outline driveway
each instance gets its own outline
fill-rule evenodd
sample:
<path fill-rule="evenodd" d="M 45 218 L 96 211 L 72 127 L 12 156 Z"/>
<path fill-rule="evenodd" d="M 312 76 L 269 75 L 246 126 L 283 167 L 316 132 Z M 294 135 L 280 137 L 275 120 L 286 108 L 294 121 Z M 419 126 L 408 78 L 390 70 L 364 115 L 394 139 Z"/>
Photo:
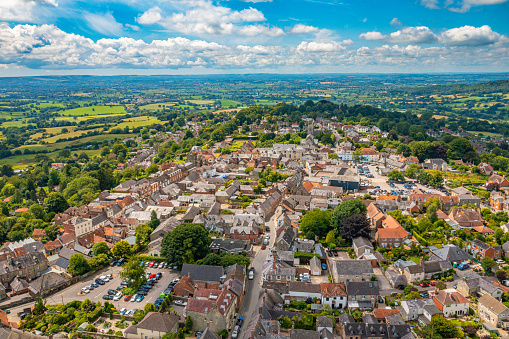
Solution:
<path fill-rule="evenodd" d="M 377 278 L 381 295 L 384 296 L 389 295 L 392 293 L 400 291 L 398 290 L 393 288 L 388 280 L 383 274 L 380 268 L 377 267 L 373 269 L 374 273 Z"/>

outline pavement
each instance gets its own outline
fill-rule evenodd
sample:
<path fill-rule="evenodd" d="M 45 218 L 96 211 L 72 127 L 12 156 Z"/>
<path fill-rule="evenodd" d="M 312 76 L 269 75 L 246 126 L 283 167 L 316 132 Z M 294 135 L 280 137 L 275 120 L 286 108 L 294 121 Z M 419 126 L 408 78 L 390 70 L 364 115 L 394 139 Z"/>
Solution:
<path fill-rule="evenodd" d="M 50 296 L 46 300 L 49 305 L 61 304 L 65 304 L 75 300 L 83 301 L 88 298 L 94 303 L 99 301 L 103 302 L 102 296 L 106 294 L 109 289 L 116 289 L 121 283 L 123 279 L 120 276 L 121 267 L 116 266 L 114 267 L 109 267 L 59 292 Z M 147 267 L 146 272 L 154 273 L 161 272 L 162 277 L 154 286 L 141 302 L 129 302 L 124 301 L 123 296 L 119 301 L 107 300 L 119 310 L 123 308 L 132 309 L 143 309 L 147 303 L 154 303 L 159 296 L 167 287 L 170 282 L 178 276 L 177 271 L 166 269 L 156 269 Z M 95 279 L 108 274 L 112 274 L 113 278 L 108 282 L 91 291 L 87 294 L 82 293 L 81 289 L 95 281 Z M 25 308 L 31 307 L 34 303 L 32 302 L 9 309 L 13 317 Z M 174 309 L 178 310 L 179 308 L 173 305 Z"/>
<path fill-rule="evenodd" d="M 241 329 L 238 337 L 246 339 L 249 338 L 251 330 L 256 324 L 256 317 L 258 310 L 259 301 L 263 293 L 261 286 L 262 282 L 262 267 L 263 263 L 267 258 L 270 253 L 270 249 L 274 246 L 276 235 L 276 226 L 277 218 L 282 212 L 281 207 L 278 207 L 270 220 L 266 222 L 266 226 L 270 227 L 270 236 L 269 245 L 263 250 L 260 249 L 252 261 L 250 266 L 254 267 L 254 279 L 248 281 L 243 309 L 239 313 L 239 317 L 244 318 L 244 325 Z"/>

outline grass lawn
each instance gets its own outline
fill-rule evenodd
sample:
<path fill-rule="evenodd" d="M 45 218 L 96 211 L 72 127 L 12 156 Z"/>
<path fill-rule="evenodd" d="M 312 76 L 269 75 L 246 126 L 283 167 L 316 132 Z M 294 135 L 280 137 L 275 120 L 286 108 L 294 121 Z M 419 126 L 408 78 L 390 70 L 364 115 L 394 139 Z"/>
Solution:
<path fill-rule="evenodd" d="M 81 107 L 73 109 L 63 111 L 59 114 L 62 116 L 94 116 L 106 114 L 119 113 L 125 113 L 125 110 L 123 106 L 90 106 L 86 107 Z"/>
<path fill-rule="evenodd" d="M 502 134 L 496 133 L 486 132 L 482 131 L 484 132 L 471 131 L 467 131 L 468 133 L 473 134 L 483 134 L 484 136 L 495 137 L 502 137 Z"/>
<path fill-rule="evenodd" d="M 410 260 L 416 263 L 416 264 L 420 264 L 420 258 L 418 257 L 412 256 L 408 258 L 410 259 L 408 260 Z"/>

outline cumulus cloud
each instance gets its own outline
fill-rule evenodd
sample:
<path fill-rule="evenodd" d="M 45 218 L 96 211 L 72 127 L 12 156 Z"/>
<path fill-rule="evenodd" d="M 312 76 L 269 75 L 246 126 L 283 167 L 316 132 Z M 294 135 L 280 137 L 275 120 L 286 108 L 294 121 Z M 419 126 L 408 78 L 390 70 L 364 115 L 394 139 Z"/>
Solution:
<path fill-rule="evenodd" d="M 46 6 L 46 7 L 50 6 L 57 7 L 58 4 L 57 0 L 0 0 L 0 21 L 12 21 L 29 22 L 33 22 L 37 21 L 37 17 L 36 13 L 39 8 Z"/>
<path fill-rule="evenodd" d="M 136 20 L 139 24 L 145 25 L 149 25 L 154 24 L 158 22 L 162 19 L 162 10 L 157 6 L 151 8 L 139 16 Z"/>
<path fill-rule="evenodd" d="M 319 30 L 319 28 L 317 27 L 301 24 L 296 24 L 298 25 L 293 26 L 290 32 L 295 34 L 310 33 L 317 33 Z"/>
<path fill-rule="evenodd" d="M 401 21 L 397 18 L 395 17 L 390 21 L 390 25 L 393 26 L 397 26 L 395 27 L 401 26 L 403 25 Z"/>
<path fill-rule="evenodd" d="M 325 43 L 323 42 L 301 42 L 297 47 L 297 51 L 300 52 L 304 51 L 305 52 L 330 52 L 346 50 L 346 46 L 345 48 L 341 43 L 333 41 Z"/>
<path fill-rule="evenodd" d="M 480 46 L 493 44 L 505 37 L 494 31 L 493 32 L 490 26 L 486 25 L 479 27 L 475 27 L 466 25 L 462 27 L 450 29 L 442 33 L 440 39 L 441 42 L 448 45 L 459 46 Z"/>
<path fill-rule="evenodd" d="M 428 27 L 424 26 L 419 26 L 417 27 L 407 27 L 392 33 L 387 37 L 387 40 L 392 43 L 403 44 L 415 44 L 432 43 L 437 42 L 438 38 Z"/>
<path fill-rule="evenodd" d="M 111 13 L 100 14 L 88 13 L 84 15 L 85 19 L 90 28 L 101 34 L 109 36 L 120 36 L 123 31 L 123 25 L 117 22 Z"/>
<path fill-rule="evenodd" d="M 187 1 L 173 0 L 169 0 L 181 9 L 165 17 L 160 7 L 154 7 L 142 14 L 137 18 L 137 22 L 144 25 L 154 24 L 156 23 L 170 30 L 187 34 L 196 35 L 230 35 L 236 33 L 249 36 L 260 35 L 271 37 L 283 35 L 284 31 L 278 28 L 261 25 L 247 24 L 258 22 L 264 22 L 266 19 L 263 13 L 257 9 L 251 7 L 240 10 L 236 10 L 220 5 L 216 5 L 209 0 L 191 0 Z"/>
<path fill-rule="evenodd" d="M 359 38 L 367 40 L 381 40 L 385 39 L 385 36 L 381 33 L 376 31 L 373 31 L 369 32 L 363 33 L 359 35 Z"/>
<path fill-rule="evenodd" d="M 497 42 L 489 45 L 477 44 L 464 49 L 457 45 L 421 46 L 413 44 L 403 45 L 384 45 L 372 48 L 363 46 L 356 49 L 347 48 L 349 41 L 339 42 L 334 40 L 318 42 L 304 41 L 292 46 L 275 46 L 259 45 L 251 46 L 244 44 L 230 46 L 202 40 L 195 40 L 179 37 L 148 42 L 125 37 L 94 40 L 75 34 L 69 34 L 52 25 L 18 25 L 11 27 L 5 23 L 0 25 L 0 68 L 59 69 L 117 69 L 121 68 L 148 69 L 184 69 L 188 68 L 229 69 L 243 69 L 247 68 L 259 70 L 287 68 L 300 71 L 307 67 L 320 70 L 369 71 L 398 71 L 403 67 L 410 71 L 449 71 L 453 69 L 472 70 L 465 67 L 474 65 L 478 68 L 481 64 L 486 70 L 507 69 L 509 62 L 509 43 L 500 35 Z M 451 42 L 456 35 L 449 32 L 445 35 Z"/>
<path fill-rule="evenodd" d="M 464 13 L 469 11 L 472 7 L 478 6 L 491 5 L 495 5 L 504 3 L 508 1 L 509 0 L 462 0 L 454 7 L 450 7 L 449 10 L 460 13 Z"/>

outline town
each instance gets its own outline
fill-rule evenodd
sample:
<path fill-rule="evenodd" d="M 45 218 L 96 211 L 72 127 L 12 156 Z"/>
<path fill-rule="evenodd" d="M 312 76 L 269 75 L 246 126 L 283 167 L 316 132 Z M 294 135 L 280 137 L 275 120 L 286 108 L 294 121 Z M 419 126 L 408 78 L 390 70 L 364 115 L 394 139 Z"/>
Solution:
<path fill-rule="evenodd" d="M 485 161 L 475 165 L 467 160 L 484 151 L 466 133 L 454 132 L 445 127 L 425 132 L 428 138 L 447 140 L 447 157 L 424 157 L 441 151 L 412 149 L 402 142 L 397 148 L 390 148 L 396 133 L 380 125 L 345 124 L 337 119 L 303 114 L 301 123 L 292 123 L 283 116 L 275 122 L 263 115 L 229 133 L 216 128 L 208 145 L 190 145 L 187 153 L 178 160 L 157 164 L 166 151 L 163 142 L 182 143 L 190 136 L 200 134 L 205 125 L 191 118 L 179 132 L 154 133 L 159 143 L 147 144 L 142 137 L 123 140 L 133 151 L 121 153 L 127 159 L 115 169 L 125 177 L 117 186 L 96 193 L 87 191 L 93 178 L 81 177 L 65 184 L 62 178 L 44 200 L 45 210 L 38 204 L 12 211 L 18 221 L 25 215 L 40 213 L 49 223 L 42 228 L 33 226 L 30 234 L 15 241 L 6 241 L 1 248 L 0 321 L 7 333 L 31 333 L 31 338 L 66 336 L 71 333 L 80 338 L 100 337 L 147 338 L 290 338 L 463 338 L 507 337 L 509 326 L 509 206 L 504 190 L 509 188 L 509 181 Z M 66 162 L 53 162 L 50 176 L 59 178 L 77 168 Z M 258 107 L 232 111 L 235 122 L 261 112 Z M 427 141 L 412 142 L 410 147 L 423 147 Z M 141 180 L 126 172 L 146 173 Z M 430 142 L 430 148 L 444 147 Z"/>

